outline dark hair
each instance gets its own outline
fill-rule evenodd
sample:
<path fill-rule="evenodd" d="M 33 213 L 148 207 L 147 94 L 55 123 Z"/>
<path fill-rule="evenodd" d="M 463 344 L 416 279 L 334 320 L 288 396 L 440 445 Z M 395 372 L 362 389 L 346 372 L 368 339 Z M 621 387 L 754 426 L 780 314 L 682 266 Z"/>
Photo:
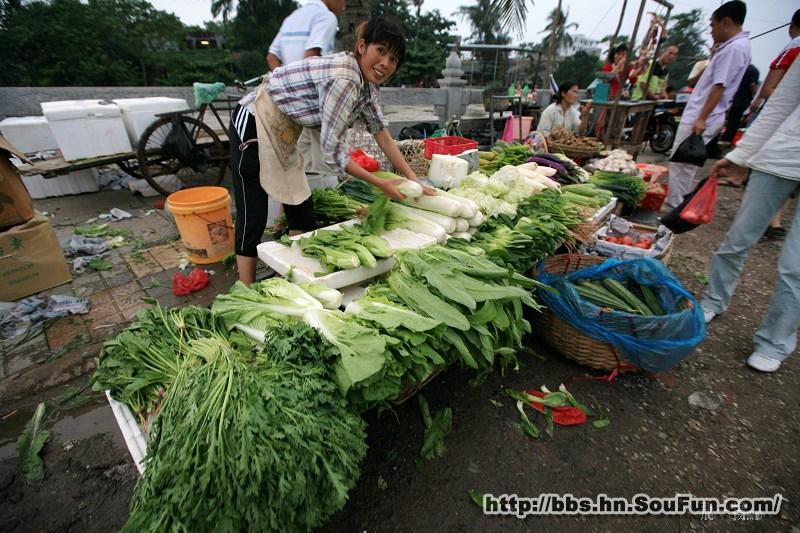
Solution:
<path fill-rule="evenodd" d="M 712 17 L 715 21 L 720 22 L 726 17 L 731 19 L 736 25 L 743 25 L 747 11 L 746 4 L 740 0 L 732 0 L 723 4 L 712 13 Z"/>
<path fill-rule="evenodd" d="M 797 27 L 800 27 L 800 9 L 798 9 L 793 15 L 791 20 L 791 24 Z"/>
<path fill-rule="evenodd" d="M 366 46 L 373 44 L 380 44 L 386 46 L 390 52 L 394 53 L 397 57 L 398 61 L 397 68 L 404 62 L 406 52 L 405 37 L 404 31 L 400 24 L 394 22 L 382 17 L 374 17 L 361 23 L 357 26 L 355 34 L 355 47 L 357 47 L 359 40 L 364 39 Z M 357 50 L 354 50 L 356 57 L 359 57 Z"/>
<path fill-rule="evenodd" d="M 628 46 L 624 44 L 620 44 L 610 49 L 608 57 L 608 63 L 614 63 L 615 58 L 615 54 L 623 52 L 628 53 Z"/>
<path fill-rule="evenodd" d="M 579 85 L 577 81 L 566 81 L 559 85 L 557 93 L 553 95 L 553 101 L 560 104 L 564 94 L 570 90 L 573 86 L 577 86 Z"/>
<path fill-rule="evenodd" d="M 672 92 L 676 92 L 675 86 L 669 85 L 665 88 L 665 92 L 668 93 Z"/>

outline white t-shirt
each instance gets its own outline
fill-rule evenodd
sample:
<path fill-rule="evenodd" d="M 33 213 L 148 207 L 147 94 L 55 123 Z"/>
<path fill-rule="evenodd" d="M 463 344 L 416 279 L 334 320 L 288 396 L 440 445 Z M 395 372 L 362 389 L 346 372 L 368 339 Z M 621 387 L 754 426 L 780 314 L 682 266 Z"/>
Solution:
<path fill-rule="evenodd" d="M 306 49 L 321 48 L 321 55 L 327 55 L 332 53 L 334 48 L 334 39 L 337 28 L 337 19 L 335 14 L 329 10 L 321 0 L 309 0 L 306 4 L 296 10 L 284 20 L 277 35 L 270 46 L 269 51 L 280 59 L 283 65 L 302 60 Z"/>
<path fill-rule="evenodd" d="M 578 110 L 573 106 L 569 107 L 566 113 L 560 103 L 552 102 L 542 113 L 537 127 L 537 131 L 545 135 L 549 135 L 554 129 L 561 127 L 573 132 L 577 134 L 580 126 L 580 116 Z"/>

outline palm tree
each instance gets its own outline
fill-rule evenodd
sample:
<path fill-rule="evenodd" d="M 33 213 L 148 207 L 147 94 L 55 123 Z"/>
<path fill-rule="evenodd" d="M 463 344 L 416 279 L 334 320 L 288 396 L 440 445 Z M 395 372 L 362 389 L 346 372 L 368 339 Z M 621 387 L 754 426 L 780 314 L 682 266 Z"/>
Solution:
<path fill-rule="evenodd" d="M 500 14 L 494 6 L 495 0 L 478 0 L 476 4 L 472 5 L 461 5 L 454 14 L 459 15 L 464 19 L 468 20 L 473 31 L 469 38 L 476 44 L 506 44 L 510 41 L 510 37 L 503 32 Z"/>
<path fill-rule="evenodd" d="M 550 79 L 550 76 L 553 70 L 554 62 L 557 53 L 562 47 L 571 45 L 573 42 L 572 36 L 567 33 L 567 29 L 577 28 L 578 24 L 573 22 L 568 24 L 566 22 L 568 14 L 561 11 L 561 0 L 559 1 L 558 7 L 552 11 L 548 16 L 548 24 L 544 30 L 540 33 L 547 33 L 542 42 L 543 47 L 548 50 L 547 56 L 545 76 L 545 82 Z"/>

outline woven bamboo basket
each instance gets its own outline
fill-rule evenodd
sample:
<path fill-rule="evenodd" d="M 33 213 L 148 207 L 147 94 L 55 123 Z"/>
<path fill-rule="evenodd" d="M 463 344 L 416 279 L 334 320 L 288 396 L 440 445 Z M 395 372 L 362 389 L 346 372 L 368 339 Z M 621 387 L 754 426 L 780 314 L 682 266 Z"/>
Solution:
<path fill-rule="evenodd" d="M 592 149 L 582 149 L 572 146 L 566 145 L 548 140 L 549 151 L 552 153 L 562 153 L 571 159 L 585 159 L 599 156 L 598 155 L 598 148 Z"/>
<path fill-rule="evenodd" d="M 397 142 L 398 149 L 401 153 L 413 172 L 419 177 L 427 176 L 430 163 L 424 156 L 424 140 L 408 140 L 402 140 Z"/>
<path fill-rule="evenodd" d="M 636 370 L 635 366 L 629 361 L 618 353 L 614 346 L 609 343 L 596 340 L 571 326 L 548 309 L 543 309 L 539 318 L 533 321 L 535 333 L 554 349 L 566 357 L 579 363 L 595 369 L 611 371 L 616 369 L 620 371 Z M 606 258 L 599 256 L 575 254 L 564 254 L 550 257 L 544 260 L 538 268 L 552 274 L 565 274 L 602 263 Z"/>

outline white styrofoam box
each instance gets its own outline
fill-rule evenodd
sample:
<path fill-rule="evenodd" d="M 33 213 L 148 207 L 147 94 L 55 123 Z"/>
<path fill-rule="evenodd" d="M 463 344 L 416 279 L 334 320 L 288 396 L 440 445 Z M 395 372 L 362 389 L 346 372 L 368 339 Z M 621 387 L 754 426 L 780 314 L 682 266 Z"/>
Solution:
<path fill-rule="evenodd" d="M 96 169 L 85 169 L 52 178 L 46 179 L 41 175 L 36 175 L 22 176 L 22 180 L 30 195 L 34 199 L 39 199 L 99 191 L 98 177 Z"/>
<path fill-rule="evenodd" d="M 47 119 L 43 116 L 27 116 L 25 117 L 10 117 L 0 121 L 0 133 L 12 145 L 19 150 L 25 153 L 31 153 L 46 150 L 53 150 L 58 148 L 58 144 L 50 129 Z"/>
<path fill-rule="evenodd" d="M 615 208 L 618 201 L 616 197 L 612 197 L 608 204 L 602 207 L 597 211 L 595 213 L 589 221 L 589 224 L 595 225 L 603 221 Z"/>
<path fill-rule="evenodd" d="M 158 119 L 157 114 L 188 110 L 189 107 L 185 99 L 163 97 L 149 97 L 145 98 L 136 98 L 116 99 L 112 100 L 122 110 L 122 118 L 131 143 L 137 145 L 144 131 L 154 122 Z"/>
<path fill-rule="evenodd" d="M 137 469 L 140 475 L 144 474 L 147 445 L 145 437 L 133 413 L 128 406 L 112 398 L 110 391 L 106 390 L 105 392 L 113 414 Z"/>
<path fill-rule="evenodd" d="M 366 281 L 389 271 L 396 265 L 396 258 L 379 259 L 375 268 L 358 267 L 354 269 L 342 270 L 318 277 L 313 274 L 323 271 L 323 267 L 317 259 L 304 256 L 298 245 L 286 246 L 276 241 L 268 241 L 260 244 L 257 248 L 258 257 L 279 274 L 284 275 L 293 268 L 293 275 L 292 280 L 297 282 L 316 281 L 330 288 L 338 289 Z M 396 229 L 384 232 L 382 236 L 394 250 L 411 249 L 421 248 L 436 243 L 436 239 L 428 235 L 421 234 L 402 229 Z M 337 230 L 340 226 L 355 224 L 357 220 L 353 220 L 323 228 L 329 230 Z M 308 232 L 289 239 L 295 240 L 310 236 L 312 232 Z"/>
<path fill-rule="evenodd" d="M 96 100 L 74 100 L 70 101 L 42 102 L 41 107 L 65 160 L 72 161 L 88 158 L 131 152 L 132 147 L 123 122 L 120 108 L 112 102 Z"/>

